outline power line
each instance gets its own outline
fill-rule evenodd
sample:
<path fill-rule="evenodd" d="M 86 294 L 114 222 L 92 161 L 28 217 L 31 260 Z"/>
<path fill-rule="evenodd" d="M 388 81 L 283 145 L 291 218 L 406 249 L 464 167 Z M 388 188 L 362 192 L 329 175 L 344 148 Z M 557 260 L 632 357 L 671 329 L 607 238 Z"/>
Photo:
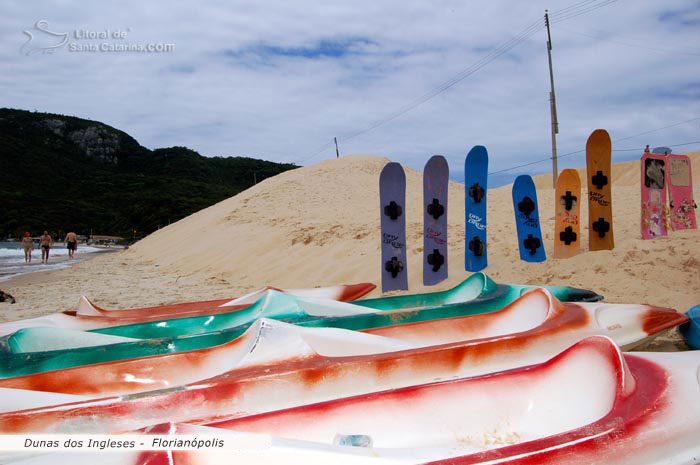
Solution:
<path fill-rule="evenodd" d="M 620 139 L 616 139 L 615 141 L 627 140 L 636 137 L 669 128 L 681 125 L 683 124 L 700 120 L 700 117 L 696 117 L 687 120 L 659 128 L 647 131 L 637 134 Z"/>
<path fill-rule="evenodd" d="M 578 3 L 569 6 L 559 10 L 553 11 L 552 15 L 553 14 L 561 15 L 572 10 L 572 9 L 581 8 L 587 4 L 596 3 L 594 2 L 598 0 L 585 0 Z"/>
<path fill-rule="evenodd" d="M 599 4 L 586 8 L 576 11 L 569 12 L 562 15 L 560 13 L 557 17 L 557 13 L 553 14 L 552 24 L 554 24 L 575 18 L 582 15 L 598 9 L 609 5 L 616 2 L 618 0 L 606 0 Z"/>
<path fill-rule="evenodd" d="M 355 138 L 395 119 L 447 90 L 476 72 L 520 43 L 533 34 L 544 28 L 543 20 L 538 20 L 523 30 L 521 33 L 490 52 L 472 65 L 443 83 L 436 88 L 374 123 L 368 127 L 350 134 L 341 139 L 344 142 Z M 332 146 L 333 142 L 329 141 L 308 157 L 296 163 L 299 164 L 312 158 L 319 154 L 327 148 Z"/>
<path fill-rule="evenodd" d="M 342 142 L 346 142 L 375 129 L 387 123 L 412 110 L 445 91 L 472 75 L 528 38 L 545 27 L 543 20 L 539 19 L 524 29 L 515 37 L 510 39 L 464 70 L 443 83 L 436 88 L 374 123 L 364 129 L 356 131 L 341 139 Z M 600 3 L 595 3 L 599 0 L 584 0 L 552 13 L 550 17 L 555 18 L 558 23 L 597 9 L 601 8 L 617 1 L 618 0 L 605 0 Z M 295 163 L 300 164 L 313 158 L 334 144 L 330 139 L 316 151 Z"/>
<path fill-rule="evenodd" d="M 690 142 L 678 144 L 671 144 L 670 147 L 676 147 L 690 145 L 696 144 L 700 144 L 700 141 L 692 141 L 694 142 Z"/>
<path fill-rule="evenodd" d="M 700 141 L 695 141 L 691 142 L 666 145 L 669 147 L 677 147 L 696 144 L 700 144 Z M 623 149 L 615 149 L 611 151 L 613 152 L 634 151 L 638 151 L 640 150 L 637 146 L 637 148 Z"/>
<path fill-rule="evenodd" d="M 615 139 L 611 142 L 619 142 L 655 132 L 677 126 L 687 123 L 700 120 L 700 116 L 666 126 L 654 129 L 630 136 Z M 546 158 L 536 160 L 526 163 L 487 173 L 489 176 L 495 174 L 505 172 L 549 161 L 553 158 L 551 156 Z M 584 152 L 584 148 L 579 150 L 573 151 L 562 155 L 558 155 L 559 158 L 567 157 Z M 696 143 L 700 143 L 699 141 L 685 143 L 668 145 L 670 147 L 675 147 L 695 144 Z M 631 151 L 637 149 L 616 149 L 615 151 Z"/>
<path fill-rule="evenodd" d="M 653 47 L 646 45 L 635 44 L 631 43 L 608 39 L 590 34 L 576 31 L 560 26 L 559 25 L 558 29 L 567 32 L 603 41 L 619 44 L 625 46 L 636 48 L 644 49 L 661 52 L 672 53 L 694 56 L 700 56 L 700 53 L 695 53 L 672 48 L 663 48 Z"/>

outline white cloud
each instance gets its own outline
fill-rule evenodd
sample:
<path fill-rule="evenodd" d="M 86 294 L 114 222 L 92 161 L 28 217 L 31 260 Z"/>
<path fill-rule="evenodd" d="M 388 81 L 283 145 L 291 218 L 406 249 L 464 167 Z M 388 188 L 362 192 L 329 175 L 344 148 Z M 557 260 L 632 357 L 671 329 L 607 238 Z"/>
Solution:
<path fill-rule="evenodd" d="M 480 143 L 488 147 L 493 171 L 548 156 L 550 152 L 549 87 L 544 30 L 538 32 L 508 53 L 438 96 L 374 130 L 348 140 L 347 136 L 365 129 L 445 82 L 542 17 L 545 6 L 556 12 L 576 2 L 443 1 L 439 2 L 360 1 L 356 2 L 219 1 L 198 5 L 188 2 L 153 2 L 88 3 L 66 0 L 27 2 L 7 1 L 0 22 L 0 56 L 4 72 L 0 74 L 0 98 L 5 106 L 67 114 L 103 121 L 125 131 L 150 148 L 185 144 L 205 155 L 246 155 L 287 162 L 305 159 L 337 135 L 343 153 L 375 153 L 420 169 L 434 152 L 448 156 L 454 174 L 461 171 L 464 157 L 472 145 Z M 560 126 L 559 152 L 581 150 L 589 133 L 598 126 L 609 129 L 613 140 L 699 116 L 700 34 L 697 1 L 679 0 L 663 2 L 622 0 L 553 26 L 554 64 Z M 42 18 L 56 31 L 128 29 L 128 43 L 175 43 L 173 53 L 69 53 L 66 49 L 23 57 L 18 51 L 27 38 L 21 33 Z M 614 144 L 618 148 L 664 145 L 700 140 L 698 121 Z M 562 160 L 561 166 L 582 165 L 580 154 Z M 525 168 L 531 172 L 548 171 L 549 162 Z M 331 146 L 308 163 L 335 155 Z M 615 157 L 639 156 L 633 152 L 618 152 Z"/>

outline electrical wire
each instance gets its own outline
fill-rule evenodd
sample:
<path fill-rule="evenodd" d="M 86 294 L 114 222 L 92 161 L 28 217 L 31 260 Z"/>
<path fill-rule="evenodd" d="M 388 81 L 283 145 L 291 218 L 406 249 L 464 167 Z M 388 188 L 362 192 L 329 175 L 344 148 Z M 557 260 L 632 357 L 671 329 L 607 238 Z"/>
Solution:
<path fill-rule="evenodd" d="M 615 139 L 611 142 L 619 142 L 655 132 L 677 126 L 691 122 L 700 120 L 700 117 L 697 117 L 662 127 L 646 131 L 633 135 Z M 500 173 L 510 171 L 517 169 L 552 160 L 554 158 L 550 156 L 546 158 L 536 160 L 526 163 L 487 173 L 489 176 Z M 557 159 L 563 158 L 581 153 L 585 151 L 585 149 L 581 149 L 575 151 L 569 152 L 565 154 L 557 156 Z M 699 141 L 685 143 L 668 145 L 670 147 L 674 147 L 690 145 L 697 143 L 700 143 Z M 639 149 L 617 149 L 612 151 L 628 151 L 637 150 Z"/>
<path fill-rule="evenodd" d="M 439 95 L 478 71 L 536 33 L 545 28 L 544 22 L 540 19 L 528 26 L 515 36 L 490 52 L 467 68 L 438 86 L 431 91 L 421 96 L 365 128 L 346 135 L 338 139 L 339 142 L 346 142 L 369 132 L 397 118 Z M 609 5 L 619 0 L 584 0 L 549 14 L 551 24 L 565 21 Z M 294 163 L 299 165 L 315 157 L 334 144 L 334 141 L 330 140 L 307 156 Z"/>
<path fill-rule="evenodd" d="M 520 43 L 529 37 L 545 27 L 542 20 L 538 20 L 523 30 L 516 36 L 490 52 L 472 65 L 443 83 L 436 88 L 372 124 L 368 127 L 345 136 L 340 141 L 345 142 L 355 138 L 395 119 L 447 90 L 476 72 Z M 300 164 L 316 156 L 329 147 L 333 145 L 334 141 L 329 141 L 309 156 L 296 163 Z"/>
<path fill-rule="evenodd" d="M 663 48 L 653 47 L 646 45 L 642 45 L 625 42 L 609 39 L 604 38 L 590 34 L 572 30 L 561 26 L 558 26 L 557 30 L 561 30 L 567 32 L 591 38 L 598 40 L 605 41 L 618 44 L 629 47 L 644 49 L 649 50 L 660 52 L 680 54 L 694 56 L 700 56 L 700 53 L 695 53 L 673 48 Z"/>
<path fill-rule="evenodd" d="M 550 24 L 554 24 L 572 19 L 579 16 L 609 5 L 618 1 L 619 0 L 606 0 L 601 3 L 581 10 L 562 14 L 556 12 L 550 16 Z"/>

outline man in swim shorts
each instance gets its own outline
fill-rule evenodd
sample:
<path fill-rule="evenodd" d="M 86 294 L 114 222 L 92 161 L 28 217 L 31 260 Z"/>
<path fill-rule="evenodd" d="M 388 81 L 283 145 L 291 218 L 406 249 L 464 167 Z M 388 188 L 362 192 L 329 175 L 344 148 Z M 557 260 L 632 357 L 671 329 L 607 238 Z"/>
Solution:
<path fill-rule="evenodd" d="M 68 250 L 70 260 L 74 258 L 74 254 L 77 248 L 77 235 L 73 232 L 69 232 L 65 237 L 64 241 Z"/>
<path fill-rule="evenodd" d="M 25 234 L 21 242 L 21 244 L 25 254 L 25 263 L 31 263 L 32 253 L 34 246 L 33 240 L 31 237 L 29 232 L 25 232 Z"/>
<path fill-rule="evenodd" d="M 52 237 L 45 230 L 42 236 L 41 236 L 39 244 L 42 252 L 42 263 L 48 263 L 50 249 L 53 242 Z"/>

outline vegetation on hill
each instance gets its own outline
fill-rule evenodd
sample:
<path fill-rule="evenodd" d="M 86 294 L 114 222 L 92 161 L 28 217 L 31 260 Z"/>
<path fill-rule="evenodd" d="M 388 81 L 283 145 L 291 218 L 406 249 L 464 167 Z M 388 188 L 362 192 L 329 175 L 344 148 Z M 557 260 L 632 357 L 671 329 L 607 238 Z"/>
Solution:
<path fill-rule="evenodd" d="M 245 157 L 205 157 L 185 147 L 177 147 L 149 150 L 125 133 L 102 123 L 68 116 L 2 108 L 0 112 L 0 237 L 18 237 L 26 231 L 36 235 L 47 230 L 56 237 L 62 237 L 68 230 L 87 235 L 91 233 L 117 235 L 131 239 L 134 235 L 138 238 L 242 191 L 258 181 L 297 167 L 292 164 L 282 164 Z"/>

